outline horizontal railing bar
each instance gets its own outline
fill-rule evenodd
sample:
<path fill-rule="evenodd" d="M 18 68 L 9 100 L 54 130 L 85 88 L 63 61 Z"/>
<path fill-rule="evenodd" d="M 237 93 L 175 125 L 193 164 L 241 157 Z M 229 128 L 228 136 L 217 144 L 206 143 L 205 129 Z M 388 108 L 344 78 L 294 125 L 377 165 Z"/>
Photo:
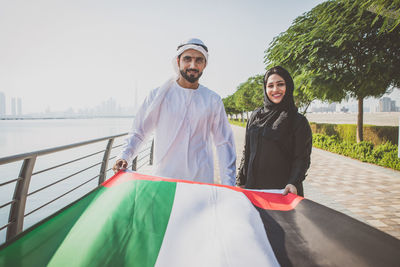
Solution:
<path fill-rule="evenodd" d="M 138 170 L 147 165 L 147 163 L 145 163 L 143 164 L 136 169 Z"/>
<path fill-rule="evenodd" d="M 50 204 L 64 196 L 74 191 L 80 187 L 99 177 L 101 175 L 96 175 L 96 176 L 90 179 L 74 188 L 61 195 L 54 199 L 35 209 L 24 215 L 24 217 L 26 217 L 30 215 L 40 209 Z"/>
<path fill-rule="evenodd" d="M 18 178 L 11 180 L 0 184 L 0 188 L 1 187 L 8 184 L 21 180 L 23 178 Z"/>
<path fill-rule="evenodd" d="M 51 167 L 50 168 L 39 171 L 32 174 L 32 176 L 35 175 L 42 173 L 46 171 L 48 171 L 59 167 L 64 166 L 71 163 L 87 158 L 88 158 L 97 154 L 99 154 L 105 151 L 106 150 L 101 150 L 103 151 L 96 152 L 82 157 L 71 161 L 67 162 Z"/>
<path fill-rule="evenodd" d="M 118 144 L 120 145 L 113 146 L 112 149 L 117 148 L 123 146 L 123 144 Z"/>
<path fill-rule="evenodd" d="M 0 206 L 0 209 L 4 208 L 4 207 L 9 205 L 15 202 L 15 200 L 13 200 Z"/>
<path fill-rule="evenodd" d="M 60 151 L 77 147 L 94 143 L 99 142 L 113 138 L 117 138 L 129 134 L 127 133 L 123 133 L 121 134 L 99 138 L 91 140 L 80 142 L 62 146 L 32 152 L 14 155 L 6 157 L 0 158 L 0 165 L 17 161 L 26 159 L 32 157 L 36 156 L 40 156 Z"/>
<path fill-rule="evenodd" d="M 29 196 L 30 196 L 39 192 L 54 185 L 67 179 L 72 177 L 73 176 L 83 172 L 89 169 L 101 164 L 101 162 L 100 162 L 86 168 L 72 174 L 68 176 L 56 181 L 41 188 L 26 195 Z"/>
<path fill-rule="evenodd" d="M 140 152 L 143 152 L 147 150 L 150 150 L 151 148 L 151 146 L 145 148 Z"/>
<path fill-rule="evenodd" d="M 144 159 L 149 157 L 150 155 L 150 153 L 145 155 L 144 156 L 137 160 L 138 161 L 140 161 Z"/>
<path fill-rule="evenodd" d="M 12 221 L 13 222 L 9 222 L 5 225 L 1 227 L 0 226 L 0 231 L 6 228 L 14 222 Z"/>

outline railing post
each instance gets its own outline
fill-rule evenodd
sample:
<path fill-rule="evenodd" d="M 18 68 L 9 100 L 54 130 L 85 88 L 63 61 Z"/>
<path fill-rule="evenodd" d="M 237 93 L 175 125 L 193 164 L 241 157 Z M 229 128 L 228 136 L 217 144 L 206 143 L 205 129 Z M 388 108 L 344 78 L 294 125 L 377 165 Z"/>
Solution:
<path fill-rule="evenodd" d="M 137 170 L 137 157 L 135 157 L 132 162 L 132 170 L 135 171 Z"/>
<path fill-rule="evenodd" d="M 153 165 L 154 150 L 154 138 L 152 141 L 150 153 L 149 165 Z"/>
<path fill-rule="evenodd" d="M 113 141 L 114 143 L 114 138 L 112 138 L 108 140 L 108 143 L 105 151 L 103 157 L 103 159 L 100 171 L 99 180 L 99 185 L 105 181 L 108 164 L 109 158 L 112 149 Z"/>
<path fill-rule="evenodd" d="M 19 179 L 16 184 L 13 198 L 14 202 L 12 204 L 10 208 L 9 220 L 10 224 L 7 229 L 7 233 L 6 238 L 7 241 L 14 237 L 21 232 L 22 232 L 24 220 L 25 208 L 27 196 L 28 191 L 32 174 L 36 159 L 36 156 L 29 158 L 25 159 L 20 170 Z"/>

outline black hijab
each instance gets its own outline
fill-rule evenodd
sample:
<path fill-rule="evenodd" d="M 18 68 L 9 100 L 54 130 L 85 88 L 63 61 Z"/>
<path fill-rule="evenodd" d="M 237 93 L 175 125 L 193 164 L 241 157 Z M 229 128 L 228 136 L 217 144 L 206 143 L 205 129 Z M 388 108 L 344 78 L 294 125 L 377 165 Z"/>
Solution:
<path fill-rule="evenodd" d="M 293 97 L 294 85 L 293 80 L 287 70 L 280 66 L 276 66 L 269 69 L 265 74 L 263 84 L 264 82 L 264 107 L 257 111 L 252 122 L 251 123 L 250 128 L 254 127 L 263 128 L 263 137 L 270 139 L 280 139 L 280 137 L 284 137 L 291 129 L 292 122 L 297 112 Z M 276 74 L 280 76 L 285 80 L 286 88 L 285 94 L 281 102 L 277 104 L 273 103 L 268 97 L 266 91 L 266 84 L 269 78 L 272 74 Z"/>

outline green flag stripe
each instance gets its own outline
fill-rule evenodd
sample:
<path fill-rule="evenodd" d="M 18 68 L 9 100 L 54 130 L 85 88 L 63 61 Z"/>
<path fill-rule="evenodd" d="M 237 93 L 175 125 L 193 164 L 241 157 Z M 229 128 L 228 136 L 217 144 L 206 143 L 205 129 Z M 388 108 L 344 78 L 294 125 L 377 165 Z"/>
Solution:
<path fill-rule="evenodd" d="M 142 180 L 130 181 L 107 189 L 96 201 L 91 204 L 74 226 L 51 260 L 48 266 L 154 266 L 165 232 L 173 202 L 176 184 L 167 182 L 155 182 Z"/>
<path fill-rule="evenodd" d="M 0 266 L 45 266 L 49 261 L 56 250 L 61 244 L 71 228 L 76 222 L 87 207 L 96 197 L 102 190 L 95 190 L 76 203 L 50 219 L 43 222 L 6 247 L 0 250 Z"/>
<path fill-rule="evenodd" d="M 48 246 L 32 250 L 22 256 L 18 250 L 14 249 L 13 254 L 18 257 L 12 257 L 15 262 L 12 266 L 46 266 L 154 266 L 167 226 L 174 199 L 176 184 L 162 181 L 156 182 L 141 180 L 135 180 L 109 188 L 100 188 L 93 197 L 83 199 L 51 220 L 40 226 L 41 232 L 32 231 L 32 235 L 26 236 L 2 250 L 0 256 L 0 264 L 3 254 L 8 255 L 14 246 L 25 247 L 27 239 L 32 239 L 36 244 L 47 243 L 42 233 L 48 236 L 60 234 L 55 231 L 49 232 L 50 226 L 57 228 L 53 223 L 57 224 L 59 228 L 63 228 L 64 234 L 58 237 L 58 241 L 50 251 Z M 70 212 L 76 215 L 74 220 L 69 219 L 70 226 L 64 230 L 65 222 L 61 217 L 68 221 L 64 213 Z M 30 258 L 36 258 L 37 264 L 31 264 Z"/>

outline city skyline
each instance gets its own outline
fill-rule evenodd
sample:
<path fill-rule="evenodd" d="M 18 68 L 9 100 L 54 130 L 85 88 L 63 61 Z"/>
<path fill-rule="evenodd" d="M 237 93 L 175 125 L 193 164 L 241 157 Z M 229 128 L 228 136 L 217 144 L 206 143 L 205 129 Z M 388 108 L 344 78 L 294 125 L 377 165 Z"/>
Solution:
<path fill-rule="evenodd" d="M 385 98 L 389 98 L 394 101 L 395 101 L 397 106 L 400 106 L 400 88 L 393 88 L 393 90 L 389 92 L 378 98 L 374 98 L 370 97 L 364 99 L 364 105 L 363 103 L 364 112 L 379 112 L 379 103 L 381 99 Z M 351 99 L 347 100 L 344 100 L 340 102 L 335 102 L 331 103 L 318 101 L 320 100 L 313 101 L 309 109 L 310 111 L 314 109 L 315 110 L 331 110 L 328 107 L 332 104 L 336 104 L 336 111 L 340 111 L 343 108 L 348 109 L 349 112 L 358 112 L 358 101 L 355 99 Z"/>
<path fill-rule="evenodd" d="M 134 115 L 138 107 L 132 106 L 127 106 L 127 107 L 119 105 L 114 98 L 110 98 L 94 106 L 89 107 L 85 107 L 77 109 L 70 107 L 64 110 L 53 110 L 48 106 L 41 111 L 37 112 L 30 113 L 26 113 L 22 112 L 22 97 L 9 97 L 9 103 L 7 106 L 7 96 L 2 92 L 0 92 L 0 117 L 20 117 L 27 116 L 25 117 L 34 116 L 32 117 L 43 115 L 70 116 L 76 115 L 77 116 L 116 116 L 121 115 L 125 116 Z"/>
<path fill-rule="evenodd" d="M 88 107 L 76 108 L 69 107 L 63 110 L 59 109 L 52 109 L 48 106 L 39 112 L 34 112 L 30 113 L 22 112 L 23 97 L 9 97 L 9 108 L 7 112 L 7 97 L 4 93 L 0 91 L 0 117 L 6 117 L 10 118 L 15 117 L 53 117 L 75 117 L 84 116 L 88 117 L 115 116 L 130 116 L 135 115 L 138 108 L 141 103 L 135 101 L 135 105 L 129 106 L 123 106 L 118 103 L 115 98 L 111 97 L 93 106 Z M 325 103 L 317 100 L 312 102 L 311 106 L 309 107 L 308 112 L 343 112 L 344 110 L 347 112 L 358 112 L 358 103 L 354 100 L 329 103 Z M 400 102 L 398 99 L 400 96 L 400 90 L 397 89 L 390 94 L 386 94 L 380 98 L 367 98 L 364 102 L 364 112 L 377 112 L 398 111 L 396 110 L 383 110 L 380 107 L 382 101 L 391 101 L 394 106 L 398 108 Z M 134 95 L 138 95 L 136 91 Z M 4 107 L 4 100 L 6 104 Z M 386 103 L 385 105 L 390 105 Z"/>

